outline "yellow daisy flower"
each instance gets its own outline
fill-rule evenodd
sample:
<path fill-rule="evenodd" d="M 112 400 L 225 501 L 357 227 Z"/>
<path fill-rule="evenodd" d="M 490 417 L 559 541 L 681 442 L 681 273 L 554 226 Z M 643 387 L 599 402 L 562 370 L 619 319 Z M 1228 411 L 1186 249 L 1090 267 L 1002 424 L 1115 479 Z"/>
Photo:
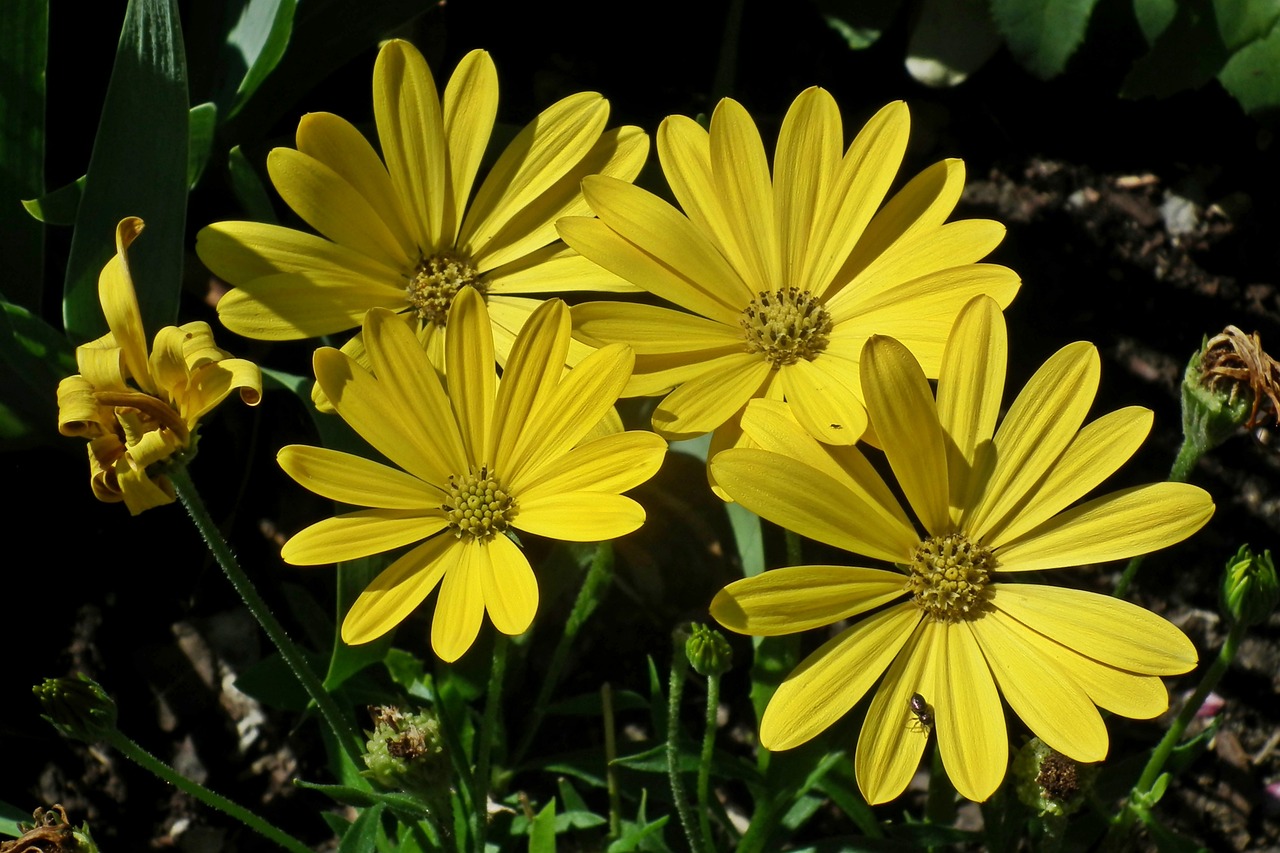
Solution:
<path fill-rule="evenodd" d="M 277 459 L 290 476 L 319 495 L 366 508 L 320 522 L 296 534 L 283 548 L 283 559 L 295 565 L 314 565 L 354 559 L 419 543 L 384 570 L 356 600 L 341 626 L 345 643 L 368 643 L 395 627 L 439 585 L 440 591 L 432 626 L 432 647 L 443 660 L 455 661 L 473 644 L 486 610 L 497 630 L 513 636 L 528 629 L 538 606 L 538 586 L 530 564 L 506 531 L 517 530 L 567 541 L 603 541 L 637 530 L 646 518 L 643 507 L 621 493 L 647 480 L 660 467 L 666 443 L 653 433 L 634 431 L 595 437 L 590 435 L 614 403 L 630 375 L 634 355 L 623 344 L 602 348 L 565 373 L 570 336 L 569 310 L 557 299 L 537 308 L 516 339 L 500 385 L 494 371 L 494 334 L 480 293 L 468 287 L 454 298 L 445 345 L 445 385 L 410 329 L 385 308 L 370 311 L 363 327 L 373 372 L 335 348 L 320 348 L 313 359 L 317 380 L 341 417 L 399 469 L 334 450 L 298 445 L 282 448 Z"/>
<path fill-rule="evenodd" d="M 144 228 L 142 219 L 131 217 L 121 220 L 116 229 L 117 254 L 104 266 L 99 278 L 99 297 L 110 332 L 77 348 L 76 359 L 81 373 L 63 379 L 58 386 L 59 430 L 63 435 L 87 437 L 92 491 L 103 502 L 124 502 L 132 514 L 176 500 L 172 483 L 156 466 L 195 446 L 198 421 L 236 389 L 245 403 L 256 406 L 261 396 L 261 375 L 257 365 L 217 349 L 208 323 L 196 322 L 160 329 L 149 354 L 142 320 L 128 265 L 127 249 Z"/>
<path fill-rule="evenodd" d="M 1165 711 L 1169 699 L 1159 676 L 1188 672 L 1197 663 L 1196 649 L 1176 627 L 1143 609 L 1107 595 L 1049 586 L 1024 573 L 1126 558 L 1177 543 L 1204 525 L 1215 509 L 1207 492 L 1185 483 L 1158 483 L 1113 492 L 1071 507 L 1132 456 L 1150 429 L 1152 413 L 1138 406 L 1120 409 L 1082 426 L 1099 384 L 1100 362 L 1093 344 L 1071 343 L 1050 358 L 1028 382 L 996 431 L 1006 365 L 1006 333 L 1000 307 L 981 297 L 964 308 L 946 345 L 935 397 L 919 363 L 902 343 L 873 336 L 862 353 L 861 376 L 872 424 L 919 527 L 914 525 L 865 457 L 853 448 L 818 445 L 776 402 L 754 402 L 743 419 L 746 432 L 764 448 L 727 450 L 711 462 L 720 485 L 745 507 L 804 536 L 896 565 L 897 569 L 809 565 L 775 570 L 728 585 L 710 605 L 714 618 L 731 630 L 754 635 L 790 634 L 869 614 L 833 636 L 798 666 L 775 692 L 761 721 L 761 744 L 773 750 L 789 749 L 817 735 L 845 714 L 880 680 L 868 709 L 854 760 L 859 785 L 870 803 L 888 802 L 904 790 L 935 727 L 944 768 L 960 793 L 979 802 L 994 793 L 1007 770 L 1008 740 L 1000 694 L 1031 731 L 1056 750 L 1080 762 L 1098 762 L 1108 755 L 1108 734 L 1096 705 L 1123 716 L 1145 720 Z"/>
<path fill-rule="evenodd" d="M 298 124 L 297 149 L 277 148 L 268 157 L 268 171 L 277 190 L 293 210 L 323 236 L 256 222 L 222 222 L 204 228 L 198 236 L 197 253 L 211 271 L 236 287 L 219 301 L 218 314 L 228 329 L 252 338 L 286 340 L 333 334 L 359 327 L 366 311 L 377 306 L 416 317 L 420 337 L 436 358 L 442 352 L 439 331 L 444 327 L 451 302 L 460 289 L 471 287 L 486 296 L 500 360 L 505 358 L 516 333 L 540 301 L 531 294 L 585 290 L 635 290 L 582 258 L 558 241 L 553 222 L 561 216 L 588 213 L 579 185 L 583 176 L 599 172 L 625 181 L 636 177 L 648 152 L 648 135 L 634 126 L 605 131 L 610 106 L 597 92 L 571 95 L 545 110 L 507 146 L 468 205 L 496 115 L 498 95 L 496 68 L 486 51 L 475 50 L 461 60 L 441 98 L 423 56 L 408 42 L 393 39 L 380 50 L 374 69 L 375 118 L 385 165 L 367 140 L 348 121 L 328 113 L 308 113 Z M 358 339 L 345 350 L 353 355 L 362 352 Z M 577 358 L 589 351 L 578 344 Z"/>
<path fill-rule="evenodd" d="M 876 114 L 842 155 L 843 134 L 838 107 L 828 92 L 812 87 L 795 99 L 782 124 L 771 173 L 761 138 L 745 108 L 729 98 L 719 102 L 707 132 L 688 117 L 668 116 L 656 134 L 664 173 L 684 213 L 645 191 L 607 176 L 585 179 L 584 194 L 598 219 L 571 217 L 557 223 L 563 240 L 583 255 L 685 311 L 639 304 L 589 303 L 573 308 L 575 336 L 594 346 L 623 340 L 635 348 L 638 363 L 627 396 L 667 394 L 652 417 L 655 430 L 672 440 L 713 432 L 712 453 L 740 442 L 740 414 L 751 398 L 786 399 L 803 425 L 822 442 L 847 445 L 862 437 L 868 423 L 857 377 L 861 345 L 875 332 L 894 336 L 913 352 L 930 376 L 936 376 L 943 342 L 959 309 L 974 295 L 987 294 L 1006 307 L 1019 288 L 1019 277 L 1006 267 L 976 264 L 1003 239 L 1003 225 L 986 219 L 944 223 L 959 199 L 964 180 L 963 163 L 949 159 L 926 169 L 882 206 L 904 154 L 909 130 L 908 108 L 896 101 Z"/>

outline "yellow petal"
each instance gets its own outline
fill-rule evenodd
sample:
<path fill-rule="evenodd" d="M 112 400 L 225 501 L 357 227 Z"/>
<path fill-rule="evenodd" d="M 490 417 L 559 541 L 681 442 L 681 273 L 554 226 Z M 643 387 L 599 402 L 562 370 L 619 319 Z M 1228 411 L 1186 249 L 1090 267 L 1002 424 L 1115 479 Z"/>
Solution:
<path fill-rule="evenodd" d="M 298 150 L 328 167 L 359 193 L 392 234 L 399 249 L 394 256 L 402 259 L 416 258 L 417 245 L 406 214 L 385 167 L 372 146 L 356 128 L 341 117 L 325 112 L 306 113 L 300 120 L 296 136 Z M 335 212 L 340 216 L 346 213 L 340 209 Z"/>
<path fill-rule="evenodd" d="M 971 300 L 960 313 L 946 345 L 938 383 L 937 400 L 938 417 L 946 436 L 947 466 L 950 491 L 950 515 L 953 525 L 958 522 L 987 472 L 979 466 L 979 455 L 988 456 L 1002 398 L 1007 362 L 1007 330 L 999 305 L 988 297 L 982 296 Z"/>
<path fill-rule="evenodd" d="M 489 298 L 501 295 L 557 293 L 583 291 L 598 291 L 632 293 L 641 292 L 640 288 L 579 254 L 564 244 L 557 242 L 526 254 L 510 262 L 483 272 Z"/>
<path fill-rule="evenodd" d="M 667 446 L 665 441 L 655 434 L 636 430 L 602 437 L 579 444 L 554 462 L 543 467 L 538 476 L 518 485 L 521 497 L 527 500 L 546 494 L 582 491 L 622 493 L 646 481 L 656 473 L 662 465 Z"/>
<path fill-rule="evenodd" d="M 1026 571 L 1082 565 L 1126 558 L 1160 549 L 1185 539 L 1205 524 L 1213 516 L 1214 508 L 1211 497 L 1200 488 L 1186 484 L 1166 482 L 1131 488 L 1108 494 L 1061 513 L 1012 541 L 993 543 L 1001 571 Z"/>
<path fill-rule="evenodd" d="M 238 391 L 241 399 L 246 405 L 255 406 L 260 402 L 262 385 L 261 372 L 257 365 L 247 360 L 229 358 L 198 368 L 191 376 L 181 403 L 183 416 L 189 426 L 193 426 L 230 394 L 234 390 Z"/>
<path fill-rule="evenodd" d="M 758 131 L 748 112 L 732 98 L 723 98 L 713 112 L 710 127 L 710 151 L 713 182 L 731 241 L 727 246 L 730 261 L 754 292 L 771 292 L 778 288 L 782 280 L 781 255 L 775 218 L 774 196 L 766 154 Z"/>
<path fill-rule="evenodd" d="M 197 236 L 196 252 L 211 271 L 229 283 L 239 286 L 255 279 L 280 273 L 304 273 L 318 283 L 341 282 L 351 285 L 364 281 L 403 290 L 410 268 L 388 266 L 368 256 L 315 235 L 280 226 L 262 223 L 230 221 L 217 223 L 202 229 Z"/>
<path fill-rule="evenodd" d="M 1195 647 L 1180 630 L 1165 620 L 1133 604 L 1111 597 L 1085 591 L 1042 585 L 1000 583 L 992 585 L 994 606 L 1031 629 L 1081 654 L 1128 672 L 1144 675 L 1173 675 L 1190 671 L 1198 661 Z"/>
<path fill-rule="evenodd" d="M 478 191 L 460 230 L 458 245 L 474 257 L 483 258 L 495 253 L 487 262 L 495 266 L 513 258 L 496 254 L 500 247 L 495 240 L 500 232 L 528 209 L 541 203 L 540 196 L 547 192 L 587 154 L 603 132 L 609 110 L 607 102 L 598 93 L 582 92 L 565 98 L 545 110 L 524 128 L 502 153 Z M 554 204 L 537 215 L 550 232 L 558 204 Z M 528 232 L 528 224 L 515 230 Z"/>
<path fill-rule="evenodd" d="M 626 496 L 593 491 L 570 492 L 538 494 L 531 498 L 520 500 L 519 511 L 512 525 L 523 531 L 561 541 L 588 542 L 604 541 L 628 534 L 640 528 L 645 520 L 645 512 L 642 506 Z"/>
<path fill-rule="evenodd" d="M 909 503 L 928 532 L 934 535 L 944 535 L 950 531 L 947 461 L 942 430 L 932 391 L 923 372 L 909 351 L 894 339 L 876 336 L 864 348 L 860 366 L 863 392 L 874 428 L 891 467 Z"/>
<path fill-rule="evenodd" d="M 932 229 L 917 229 L 908 235 L 901 236 L 854 277 L 841 285 L 830 300 L 844 311 L 846 302 L 869 302 L 890 291 L 902 283 L 975 263 L 991 252 L 1001 241 L 1005 233 L 1005 227 L 996 221 L 973 219 L 945 224 Z"/>
<path fill-rule="evenodd" d="M 944 634 L 942 671 L 947 675 L 936 679 L 937 698 L 926 697 L 934 706 L 939 751 L 948 776 L 962 796 L 978 802 L 985 801 L 998 788 L 1007 768 L 1009 745 L 1003 709 L 993 678 L 967 622 L 953 624 L 933 623 L 933 627 Z"/>
<path fill-rule="evenodd" d="M 842 154 L 843 137 L 839 110 L 833 97 L 823 89 L 813 87 L 801 93 L 788 110 L 779 133 L 774 160 L 776 219 L 780 230 L 783 267 L 780 279 L 808 291 L 818 290 L 823 283 L 812 278 L 812 270 L 821 258 L 811 248 L 811 243 L 825 236 L 815 228 L 815 220 L 824 209 Z"/>
<path fill-rule="evenodd" d="M 508 635 L 518 635 L 527 630 L 537 611 L 539 600 L 539 591 L 536 578 L 528 561 L 518 547 L 505 535 L 499 535 L 476 550 L 484 606 L 497 630 Z"/>
<path fill-rule="evenodd" d="M 749 399 L 762 393 L 771 376 L 772 368 L 759 354 L 739 353 L 734 358 L 724 358 L 724 365 L 687 381 L 663 400 L 655 411 L 653 417 L 653 427 L 657 432 L 670 440 L 693 437 L 715 429 L 743 408 Z"/>
<path fill-rule="evenodd" d="M 732 349 L 741 354 L 744 347 L 743 330 L 694 315 L 662 307 L 632 303 L 591 302 L 572 306 L 574 332 L 580 338 L 597 347 L 612 343 L 627 343 L 639 355 L 671 353 L 685 353 L 718 348 Z"/>
<path fill-rule="evenodd" d="M 991 528 L 987 538 L 990 543 L 1010 542 L 1035 527 L 1095 488 L 1132 456 L 1148 434 L 1153 421 L 1153 413 L 1145 408 L 1134 406 L 1115 411 L 1097 419 L 1080 430 L 1022 506 L 1004 524 Z"/>
<path fill-rule="evenodd" d="M 1027 637 L 1036 633 L 997 610 L 969 623 L 1005 700 L 1031 731 L 1053 749 L 1077 761 L 1091 763 L 1103 760 L 1109 751 L 1107 730 L 1094 704 L 1087 693 L 1055 659 L 1045 654 Z"/>
<path fill-rule="evenodd" d="M 371 642 L 396 627 L 421 603 L 459 559 L 462 545 L 451 536 L 441 536 L 431 539 L 402 556 L 381 572 L 358 597 L 344 618 L 341 631 L 343 641 L 353 645 Z"/>
<path fill-rule="evenodd" d="M 320 521 L 295 534 L 284 546 L 281 552 L 281 558 L 292 565 L 318 565 L 340 562 L 385 552 L 432 536 L 445 528 L 448 524 L 441 510 L 425 508 L 409 510 L 372 509 L 353 512 Z"/>
<path fill-rule="evenodd" d="M 732 257 L 733 236 L 714 183 L 711 162 L 709 133 L 694 120 L 684 116 L 672 115 L 662 121 L 657 132 L 657 147 L 664 175 L 681 209 L 697 231 L 715 247 L 715 251 L 724 258 Z M 741 277 L 741 271 L 735 271 L 735 276 Z"/>
<path fill-rule="evenodd" d="M 409 217 L 418 246 L 425 251 L 443 248 L 443 212 L 448 186 L 445 182 L 446 157 L 441 106 L 434 80 L 424 59 L 414 46 L 403 40 L 395 39 L 386 43 L 379 52 L 374 69 L 374 112 L 379 138 L 389 173 Z"/>
<path fill-rule="evenodd" d="M 129 375 L 143 391 L 154 395 L 158 390 L 150 375 L 148 368 L 147 338 L 128 265 L 127 250 L 144 228 L 143 221 L 136 217 L 127 217 L 118 223 L 115 234 L 116 253 L 103 268 L 99 277 L 99 299 L 108 325 L 121 352 L 124 365 Z"/>
<path fill-rule="evenodd" d="M 806 742 L 835 723 L 858 702 L 894 659 L 920 620 L 922 611 L 910 602 L 874 614 L 848 628 L 810 654 L 781 684 L 770 700 L 760 723 L 761 745 L 774 751 L 792 748 Z"/>
<path fill-rule="evenodd" d="M 444 574 L 432 624 L 431 638 L 433 650 L 445 662 L 452 663 L 464 654 L 472 645 L 483 621 L 485 606 L 482 583 L 485 570 L 480 563 L 486 559 L 482 551 L 484 546 L 473 540 L 455 540 L 456 563 Z"/>
<path fill-rule="evenodd" d="M 920 722 L 911 708 L 912 697 L 918 693 L 927 703 L 938 696 L 936 685 L 943 662 L 941 651 L 934 648 L 942 634 L 934 624 L 924 620 L 917 628 L 894 660 L 872 700 L 857 743 L 854 764 L 858 786 L 869 804 L 878 804 L 890 801 L 900 795 L 916 772 L 931 731 Z"/>
<path fill-rule="evenodd" d="M 416 262 L 416 249 L 402 245 L 378 212 L 356 188 L 328 166 L 302 152 L 286 148 L 275 148 L 268 156 L 268 171 L 273 183 L 283 199 L 301 218 L 325 236 L 390 268 L 405 268 Z"/>
<path fill-rule="evenodd" d="M 785 395 L 796 417 L 810 433 L 826 444 L 851 445 L 857 442 L 867 428 L 869 420 L 861 393 L 858 362 L 825 353 L 812 361 L 802 360 L 779 369 Z"/>
<path fill-rule="evenodd" d="M 1100 376 L 1100 363 L 1096 348 L 1090 342 L 1078 342 L 1062 348 L 1041 366 L 1018 395 L 993 439 L 996 463 L 977 503 L 962 521 L 970 538 L 979 539 L 1017 509 L 1045 472 L 1054 464 L 1078 431 L 1094 399 Z"/>
<path fill-rule="evenodd" d="M 710 606 L 710 613 L 722 626 L 735 632 L 755 636 L 779 636 L 823 627 L 891 602 L 904 594 L 905 579 L 901 573 L 877 569 L 839 566 L 802 566 L 776 569 L 731 583 L 716 594 Z"/>
<path fill-rule="evenodd" d="M 446 149 L 449 162 L 448 174 L 450 189 L 444 205 L 444 221 L 441 231 L 442 244 L 455 245 L 468 198 L 491 134 L 497 110 L 499 89 L 496 68 L 488 53 L 477 49 L 469 52 L 459 63 L 447 84 L 444 96 L 442 117 Z"/>
<path fill-rule="evenodd" d="M 350 279 L 346 281 L 322 282 L 305 275 L 294 273 L 281 273 L 254 279 L 226 293 L 218 302 L 219 318 L 228 329 L 247 337 L 268 340 L 293 340 L 332 334 L 358 327 L 367 311 L 374 308 L 402 310 L 407 307 L 404 288 L 389 288 L 370 280 Z"/>
<path fill-rule="evenodd" d="M 570 335 L 570 320 L 568 308 L 559 300 L 550 300 L 538 306 L 529 317 L 513 343 L 493 413 L 495 449 L 484 449 L 485 458 L 491 460 L 498 472 L 512 485 L 517 461 L 512 456 L 520 437 L 528 432 L 529 420 L 535 409 L 552 394 L 564 370 Z"/>
<path fill-rule="evenodd" d="M 287 474 L 310 491 L 333 500 L 360 506 L 419 511 L 440 506 L 444 496 L 441 490 L 401 471 L 355 455 L 325 448 L 291 444 L 281 449 L 277 455 L 277 461 Z"/>
<path fill-rule="evenodd" d="M 735 500 L 762 517 L 802 535 L 858 554 L 894 562 L 907 562 L 920 540 L 913 529 L 892 522 L 893 515 L 867 495 L 850 489 L 848 485 L 820 471 L 776 453 L 746 448 L 721 451 L 715 456 L 710 467 L 717 483 Z"/>
<path fill-rule="evenodd" d="M 446 381 L 455 416 L 468 458 L 476 466 L 488 462 L 485 455 L 491 446 L 489 437 L 495 400 L 496 380 L 492 332 L 483 298 L 474 288 L 466 287 L 456 295 L 450 310 L 445 346 Z"/>

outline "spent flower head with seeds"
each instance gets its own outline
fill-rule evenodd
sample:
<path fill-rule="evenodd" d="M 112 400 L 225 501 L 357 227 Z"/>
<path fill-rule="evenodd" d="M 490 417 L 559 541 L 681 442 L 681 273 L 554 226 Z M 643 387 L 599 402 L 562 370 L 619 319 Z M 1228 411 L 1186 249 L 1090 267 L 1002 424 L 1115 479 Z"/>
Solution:
<path fill-rule="evenodd" d="M 1006 307 L 1019 289 L 1019 276 L 1003 266 L 976 263 L 1000 243 L 1005 228 L 989 219 L 946 222 L 963 190 L 964 168 L 959 160 L 939 161 L 885 201 L 908 145 L 908 108 L 899 101 L 880 109 L 845 150 L 839 109 L 829 92 L 813 87 L 796 98 L 782 123 L 771 170 L 760 135 L 744 107 L 729 98 L 719 102 L 707 131 L 686 116 L 667 117 L 656 134 L 664 174 L 683 211 L 634 186 L 608 177 L 587 177 L 583 192 L 597 218 L 569 217 L 557 223 L 563 240 L 583 255 L 679 308 L 592 301 L 573 308 L 575 336 L 593 345 L 627 341 L 637 351 L 637 365 L 626 395 L 666 395 L 653 416 L 654 429 L 672 440 L 714 432 L 711 454 L 741 442 L 740 415 L 751 398 L 786 399 L 805 428 L 822 442 L 851 446 L 863 436 L 868 424 L 857 371 L 862 345 L 872 333 L 889 334 L 906 344 L 932 377 L 937 375 L 944 340 L 958 311 L 973 295 L 987 294 Z"/>
<path fill-rule="evenodd" d="M 216 346 L 209 324 L 198 321 L 159 330 L 149 353 L 142 319 L 128 263 L 127 249 L 143 230 L 143 221 L 133 216 L 120 221 L 116 230 L 116 252 L 99 276 L 99 295 L 109 332 L 75 350 L 80 373 L 63 379 L 58 388 L 59 430 L 63 435 L 87 438 L 92 490 L 104 502 L 124 502 L 132 514 L 175 501 L 174 488 L 162 469 L 173 457 L 191 452 L 200 420 L 234 391 L 251 407 L 261 401 L 261 370 L 250 361 L 234 358 Z"/>
<path fill-rule="evenodd" d="M 373 371 L 336 349 L 320 348 L 313 359 L 317 380 L 341 417 L 398 468 L 329 449 L 296 445 L 283 448 L 277 458 L 288 475 L 319 495 L 366 508 L 324 520 L 296 534 L 283 548 L 283 559 L 296 565 L 314 565 L 364 557 L 419 543 L 390 564 L 359 596 L 342 622 L 342 640 L 352 644 L 370 642 L 397 626 L 439 585 L 431 633 L 433 650 L 445 661 L 457 660 L 472 645 L 487 611 L 497 630 L 512 636 L 527 630 L 538 608 L 538 586 L 531 565 L 508 533 L 519 531 L 566 541 L 592 542 L 615 538 L 638 529 L 646 517 L 641 505 L 621 494 L 647 480 L 660 467 L 666 445 L 656 434 L 637 431 L 597 434 L 630 375 L 634 356 L 623 344 L 602 348 L 565 371 L 570 335 L 569 309 L 559 300 L 550 300 L 535 310 L 515 340 L 500 384 L 494 372 L 494 334 L 485 304 L 478 291 L 461 290 L 450 310 L 442 380 L 411 330 L 387 309 L 370 311 L 362 328 Z"/>
<path fill-rule="evenodd" d="M 628 182 L 637 175 L 648 153 L 648 136 L 636 126 L 605 130 L 610 105 L 597 93 L 574 94 L 547 108 L 508 145 L 471 198 L 494 123 L 498 101 L 497 71 L 487 52 L 475 49 L 460 61 L 441 98 L 423 56 L 405 40 L 391 40 L 378 52 L 373 83 L 375 120 L 385 164 L 353 124 L 323 111 L 304 115 L 297 129 L 297 149 L 277 148 L 268 157 L 269 176 L 288 205 L 323 237 L 273 224 L 225 221 L 204 228 L 198 236 L 197 252 L 211 271 L 236 287 L 218 302 L 219 317 L 229 329 L 249 337 L 286 341 L 358 329 L 367 310 L 380 306 L 406 315 L 438 365 L 442 351 L 441 339 L 453 300 L 465 289 L 481 294 L 488 304 L 499 363 L 504 363 L 516 333 L 540 301 L 536 294 L 585 290 L 626 291 L 636 289 L 576 254 L 557 239 L 554 224 L 559 216 L 589 214 L 579 183 L 585 175 L 600 173 Z M 364 359 L 359 335 L 343 350 Z M 574 361 L 589 350 L 575 343 Z"/>
<path fill-rule="evenodd" d="M 896 565 L 895 569 L 825 565 L 776 569 L 728 585 L 713 600 L 711 614 L 730 630 L 753 635 L 779 635 L 823 627 L 866 613 L 806 658 L 778 688 L 761 720 L 761 743 L 774 751 L 803 744 L 843 716 L 876 684 L 854 757 L 858 783 L 870 803 L 882 803 L 901 794 L 915 770 L 931 730 L 936 733 L 944 767 L 960 794 L 980 802 L 995 792 L 1007 768 L 1008 741 L 1000 695 L 1035 735 L 1075 761 L 1096 762 L 1106 756 L 1109 736 L 1097 708 L 1143 720 L 1165 711 L 1169 697 L 1159 677 L 1186 672 L 1197 662 L 1196 649 L 1176 627 L 1141 608 L 1109 596 L 1018 580 L 1026 573 L 1125 558 L 1172 545 L 1199 529 L 1214 512 L 1209 494 L 1186 483 L 1160 483 L 1112 492 L 1070 508 L 1133 455 L 1151 427 L 1152 412 L 1138 407 L 1123 408 L 1083 425 L 1100 380 L 1098 351 L 1087 341 L 1068 345 L 1049 359 L 1027 383 L 996 430 L 1006 368 L 1006 332 L 998 303 L 981 296 L 962 309 L 943 354 L 936 398 L 918 361 L 904 345 L 888 337 L 872 337 L 861 354 L 862 382 L 873 427 L 918 524 L 913 522 L 871 464 L 856 448 L 821 445 L 778 402 L 754 400 L 743 419 L 744 429 L 759 447 L 728 450 L 713 458 L 713 473 L 723 488 L 746 508 L 803 536 Z M 933 714 L 930 728 L 918 724 L 918 695 Z"/>

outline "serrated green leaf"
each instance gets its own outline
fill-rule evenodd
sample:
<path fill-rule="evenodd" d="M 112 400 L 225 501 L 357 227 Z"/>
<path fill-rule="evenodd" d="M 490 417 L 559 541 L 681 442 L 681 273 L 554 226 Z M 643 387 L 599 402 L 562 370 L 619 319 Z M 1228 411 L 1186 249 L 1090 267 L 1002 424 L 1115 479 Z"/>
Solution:
<path fill-rule="evenodd" d="M 535 816 L 530 830 L 529 853 L 556 853 L 556 815 L 555 800 L 553 799 Z"/>
<path fill-rule="evenodd" d="M 187 188 L 194 188 L 199 181 L 206 167 L 210 156 L 217 123 L 217 107 L 211 102 L 205 102 L 189 109 L 187 177 Z"/>
<path fill-rule="evenodd" d="M 278 220 L 268 194 L 258 174 L 253 168 L 239 146 L 234 146 L 228 154 L 228 166 L 233 192 L 250 220 L 272 224 L 277 224 Z"/>
<path fill-rule="evenodd" d="M 367 853 L 375 849 L 380 829 L 380 822 L 382 814 L 386 807 L 383 803 L 377 803 L 361 813 L 348 829 L 344 835 L 338 849 L 338 853 Z"/>
<path fill-rule="evenodd" d="M 0 256 L 5 262 L 5 289 L 9 298 L 20 304 L 39 310 L 44 273 L 44 228 L 20 210 L 12 200 L 37 197 L 44 193 L 46 70 L 48 31 L 48 0 L 10 0 L 4 6 L 4 24 L 0 29 L 0 55 L 3 59 L 5 73 L 0 76 L 0 131 L 0 200 Z"/>
<path fill-rule="evenodd" d="M 296 7 L 296 0 L 247 0 L 237 21 L 228 34 L 226 46 L 239 57 L 247 70 L 235 91 L 228 115 L 233 117 L 250 99 L 284 56 L 292 34 Z"/>
<path fill-rule="evenodd" d="M 187 189 L 188 107 L 185 61 L 176 0 L 129 0 L 76 220 L 64 286 L 63 312 L 65 329 L 73 341 L 93 340 L 107 330 L 98 301 L 96 283 L 102 267 L 115 253 L 114 234 L 117 223 L 126 216 L 142 216 L 148 229 L 130 251 L 130 267 L 148 339 L 160 328 L 175 322 L 185 253 L 184 240 Z"/>
<path fill-rule="evenodd" d="M 997 28 L 1004 38 L 1013 56 L 1029 71 L 1042 79 L 1049 79 L 1063 72 L 1069 59 L 1083 40 L 1096 0 L 991 0 L 991 14 Z"/>
<path fill-rule="evenodd" d="M 36 198 L 22 200 L 22 204 L 31 218 L 49 225 L 69 226 L 74 225 L 85 183 L 85 177 L 82 176 L 73 182 Z"/>
<path fill-rule="evenodd" d="M 1213 0 L 1186 0 L 1177 5 L 1174 17 L 1155 39 L 1148 54 L 1134 63 L 1121 88 L 1121 96 L 1130 98 L 1153 97 L 1162 98 L 1183 90 L 1197 88 L 1212 78 L 1223 66 L 1229 55 L 1214 25 Z"/>
<path fill-rule="evenodd" d="M 913 78 L 926 85 L 934 87 L 949 87 L 957 85 L 988 61 L 1001 44 L 1001 36 L 991 18 L 986 0 L 923 0 L 909 39 L 906 66 Z"/>
<path fill-rule="evenodd" d="M 1228 59 L 1217 77 L 1221 83 L 1247 113 L 1256 114 L 1280 111 L 1280 25 L 1271 29 L 1266 36 L 1245 46 Z"/>

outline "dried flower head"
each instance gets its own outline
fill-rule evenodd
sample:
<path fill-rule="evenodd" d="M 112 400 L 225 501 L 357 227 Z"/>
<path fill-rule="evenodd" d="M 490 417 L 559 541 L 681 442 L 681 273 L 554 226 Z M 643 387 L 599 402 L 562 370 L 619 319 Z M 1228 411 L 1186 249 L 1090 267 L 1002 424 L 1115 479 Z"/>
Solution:
<path fill-rule="evenodd" d="M 1258 422 L 1260 409 L 1265 413 L 1268 403 L 1271 415 L 1280 427 L 1280 364 L 1263 350 L 1258 332 L 1247 335 L 1234 325 L 1228 325 L 1222 332 L 1207 341 L 1200 362 L 1200 382 L 1212 391 L 1228 393 L 1233 403 L 1246 385 L 1252 396 L 1250 416 L 1246 426 L 1251 430 Z"/>

